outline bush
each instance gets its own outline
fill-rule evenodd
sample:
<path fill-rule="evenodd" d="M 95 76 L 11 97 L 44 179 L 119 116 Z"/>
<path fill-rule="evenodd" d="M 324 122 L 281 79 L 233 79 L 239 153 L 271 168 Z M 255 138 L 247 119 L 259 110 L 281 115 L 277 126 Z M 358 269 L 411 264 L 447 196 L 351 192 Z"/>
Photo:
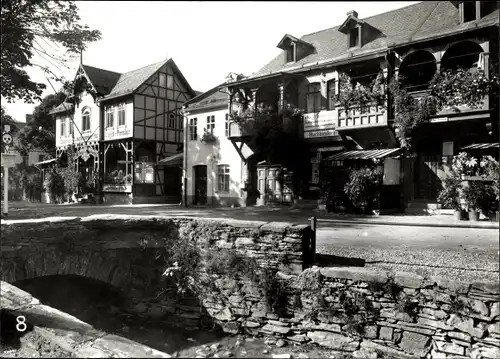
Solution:
<path fill-rule="evenodd" d="M 361 209 L 365 212 L 369 212 L 377 206 L 378 189 L 381 181 L 381 173 L 379 168 L 371 168 L 366 166 L 358 169 L 354 169 L 350 172 L 348 180 L 344 187 L 344 191 L 348 196 L 352 204 L 356 208 Z"/>
<path fill-rule="evenodd" d="M 437 200 L 446 208 L 451 208 L 457 211 L 461 210 L 460 200 L 459 196 L 460 194 L 461 182 L 457 179 L 451 176 L 446 178 L 443 182 L 443 189 L 439 192 Z"/>
<path fill-rule="evenodd" d="M 69 166 L 67 167 L 53 167 L 52 170 L 47 173 L 43 186 L 44 190 L 50 193 L 51 197 L 54 202 L 61 202 L 71 199 L 72 195 L 80 191 L 82 182 L 81 178 L 81 174 Z"/>
<path fill-rule="evenodd" d="M 52 200 L 57 203 L 62 201 L 65 193 L 64 180 L 55 166 L 49 171 L 47 173 L 43 185 L 44 190 L 50 194 Z"/>
<path fill-rule="evenodd" d="M 497 211 L 498 211 L 498 203 L 497 196 L 494 186 L 483 183 L 481 183 L 477 188 L 478 192 L 479 190 L 478 197 L 477 207 L 485 216 L 489 217 Z"/>
<path fill-rule="evenodd" d="M 463 188 L 463 196 L 469 211 L 478 210 L 484 194 L 484 188 L 485 184 L 481 181 L 471 181 L 468 187 Z"/>

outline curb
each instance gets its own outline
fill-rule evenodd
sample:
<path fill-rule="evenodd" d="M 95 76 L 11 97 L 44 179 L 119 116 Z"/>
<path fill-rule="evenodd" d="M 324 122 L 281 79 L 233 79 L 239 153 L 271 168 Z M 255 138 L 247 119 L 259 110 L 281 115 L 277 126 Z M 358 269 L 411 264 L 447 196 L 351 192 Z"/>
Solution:
<path fill-rule="evenodd" d="M 483 229 L 500 229 L 499 225 L 489 224 L 485 225 L 473 224 L 460 224 L 432 223 L 425 223 L 421 222 L 417 223 L 405 222 L 384 222 L 380 221 L 358 220 L 345 220 L 337 219 L 317 218 L 318 223 L 319 222 L 344 223 L 355 224 L 381 225 L 403 226 L 426 227 L 456 228 Z"/>

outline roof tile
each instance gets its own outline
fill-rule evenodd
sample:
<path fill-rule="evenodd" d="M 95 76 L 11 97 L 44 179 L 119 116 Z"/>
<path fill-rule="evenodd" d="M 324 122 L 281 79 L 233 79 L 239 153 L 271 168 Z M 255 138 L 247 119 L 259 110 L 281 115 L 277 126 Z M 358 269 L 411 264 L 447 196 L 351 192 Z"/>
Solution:
<path fill-rule="evenodd" d="M 316 51 L 294 63 L 285 64 L 284 53 L 280 54 L 251 76 L 255 77 L 304 65 L 313 64 L 319 61 L 347 58 L 351 52 L 354 56 L 364 53 L 374 52 L 378 49 L 382 49 L 393 45 L 405 43 L 410 41 L 435 35 L 445 32 L 450 32 L 475 26 L 476 22 L 480 24 L 498 23 L 499 9 L 475 22 L 464 24 L 459 23 L 458 9 L 450 1 L 426 1 L 363 19 L 362 20 L 380 32 L 375 39 L 352 51 L 347 48 L 347 40 L 346 35 L 338 31 L 339 26 L 327 29 L 302 36 L 301 40 L 311 43 Z"/>

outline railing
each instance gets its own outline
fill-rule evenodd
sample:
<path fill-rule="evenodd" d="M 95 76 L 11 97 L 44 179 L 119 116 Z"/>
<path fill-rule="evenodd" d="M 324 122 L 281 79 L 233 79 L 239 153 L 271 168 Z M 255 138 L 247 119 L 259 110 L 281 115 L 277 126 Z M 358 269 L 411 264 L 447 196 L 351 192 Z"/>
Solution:
<path fill-rule="evenodd" d="M 317 113 L 304 114 L 304 132 L 306 138 L 322 137 L 324 134 L 320 136 L 315 135 L 316 132 L 333 131 L 356 128 L 360 128 L 380 126 L 387 126 L 387 111 L 385 106 L 380 106 L 372 103 L 364 108 L 351 108 L 347 113 L 343 107 L 338 106 L 331 110 L 324 110 Z M 327 134 L 328 137 L 333 134 Z"/>
<path fill-rule="evenodd" d="M 441 117 L 446 116 L 460 117 L 462 115 L 466 114 L 468 115 L 473 112 L 486 111 L 489 109 L 489 100 L 488 96 L 485 96 L 482 106 L 475 108 L 473 108 L 466 104 L 461 105 L 456 107 L 460 112 L 455 111 L 452 107 L 446 106 L 432 117 L 437 120 Z M 420 101 L 429 93 L 429 90 L 423 90 L 419 91 L 413 91 L 409 93 L 416 99 Z M 432 118 L 429 122 L 433 122 Z"/>

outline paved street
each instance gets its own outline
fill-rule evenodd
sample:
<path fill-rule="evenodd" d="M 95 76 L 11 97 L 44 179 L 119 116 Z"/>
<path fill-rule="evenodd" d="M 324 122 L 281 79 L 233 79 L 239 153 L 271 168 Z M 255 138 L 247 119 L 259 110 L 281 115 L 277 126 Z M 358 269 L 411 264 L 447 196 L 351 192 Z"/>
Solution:
<path fill-rule="evenodd" d="M 340 265 L 371 266 L 415 272 L 425 275 L 443 275 L 454 279 L 473 280 L 498 280 L 499 255 L 498 229 L 437 227 L 400 225 L 388 223 L 357 223 L 356 218 L 323 216 L 318 218 L 317 247 L 318 259 L 321 265 Z M 87 216 L 97 214 L 123 214 L 146 215 L 189 216 L 211 218 L 230 218 L 248 220 L 275 221 L 286 221 L 300 223 L 308 223 L 308 218 L 317 213 L 300 210 L 288 210 L 273 208 L 185 208 L 173 205 L 96 206 L 86 205 L 47 205 L 20 203 L 13 203 L 8 220 L 20 220 L 32 218 Z M 415 216 L 405 219 L 431 223 L 436 217 Z M 380 216 L 379 219 L 396 220 L 395 216 Z"/>

